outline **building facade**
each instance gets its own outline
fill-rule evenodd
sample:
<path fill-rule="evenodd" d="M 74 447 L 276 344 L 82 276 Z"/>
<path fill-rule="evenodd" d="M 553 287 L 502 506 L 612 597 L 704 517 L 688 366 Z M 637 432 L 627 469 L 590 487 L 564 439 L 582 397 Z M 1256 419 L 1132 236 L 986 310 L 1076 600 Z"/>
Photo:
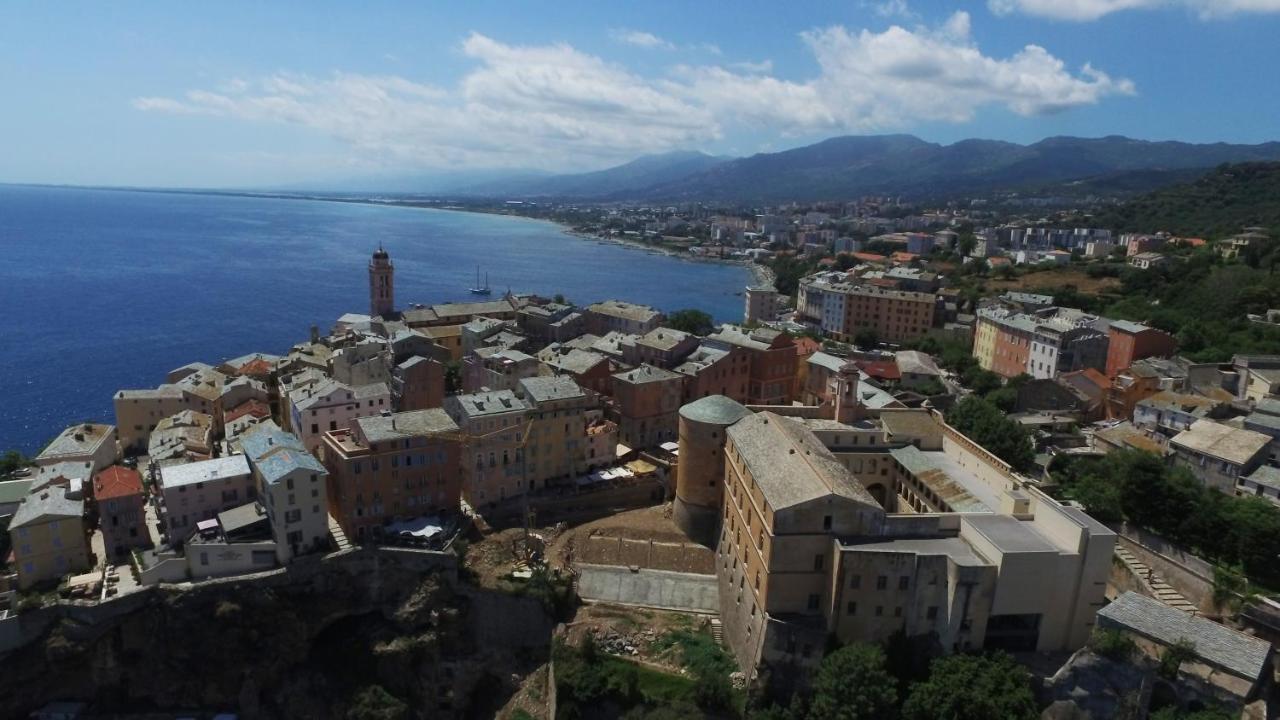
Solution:
<path fill-rule="evenodd" d="M 530 489 L 525 472 L 525 451 L 529 422 L 529 406 L 510 389 L 451 396 L 445 399 L 444 409 L 457 425 L 466 439 L 461 465 L 462 479 L 462 494 L 469 504 L 477 508 L 494 505 L 523 495 Z"/>
<path fill-rule="evenodd" d="M 358 542 L 382 537 L 388 524 L 400 520 L 426 515 L 452 514 L 458 512 L 461 490 L 462 437 L 458 426 L 440 407 L 357 419 L 350 428 L 325 433 L 324 464 L 328 472 L 328 493 L 330 510 L 348 538 Z"/>
<path fill-rule="evenodd" d="M 93 480 L 93 499 L 98 516 L 106 553 L 117 559 L 126 555 L 130 549 L 150 547 L 152 543 L 146 524 L 144 492 L 141 477 L 137 471 L 120 466 L 111 466 L 99 472 Z"/>
<path fill-rule="evenodd" d="M 615 374 L 613 378 L 613 404 L 620 442 L 634 449 L 646 448 L 675 440 L 677 436 L 677 415 L 683 395 L 684 375 L 649 365 L 643 365 L 635 369 Z"/>

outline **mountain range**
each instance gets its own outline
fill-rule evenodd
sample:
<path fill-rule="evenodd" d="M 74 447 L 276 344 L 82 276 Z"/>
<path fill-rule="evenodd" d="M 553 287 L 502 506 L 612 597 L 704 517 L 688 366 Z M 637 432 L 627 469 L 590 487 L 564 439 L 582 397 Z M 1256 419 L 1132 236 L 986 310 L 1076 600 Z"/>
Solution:
<path fill-rule="evenodd" d="M 697 152 L 677 152 L 646 156 L 626 164 L 596 172 L 496 180 L 453 189 L 455 194 L 479 197 L 534 198 L 603 202 L 622 201 L 779 203 L 789 201 L 843 200 L 866 195 L 893 195 L 935 199 L 1036 188 L 1040 191 L 1081 181 L 1137 193 L 1188 179 L 1189 171 L 1206 170 L 1222 163 L 1280 160 L 1280 141 L 1249 145 L 1143 141 L 1120 136 L 1097 138 L 1053 137 L 1028 145 L 972 138 L 947 145 L 928 142 L 908 134 L 870 136 L 844 136 L 793 149 L 741 158 L 716 157 Z"/>

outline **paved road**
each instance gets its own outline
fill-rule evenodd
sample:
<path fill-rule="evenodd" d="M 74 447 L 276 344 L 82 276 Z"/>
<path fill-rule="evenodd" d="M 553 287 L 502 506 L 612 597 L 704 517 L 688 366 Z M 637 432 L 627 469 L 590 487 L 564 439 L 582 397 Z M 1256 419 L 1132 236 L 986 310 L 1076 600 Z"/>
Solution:
<path fill-rule="evenodd" d="M 578 589 L 579 594 L 583 599 L 629 605 L 707 613 L 719 613 L 718 590 L 715 576 L 646 569 L 640 569 L 634 572 L 626 567 L 583 564 L 577 566 L 580 574 Z"/>

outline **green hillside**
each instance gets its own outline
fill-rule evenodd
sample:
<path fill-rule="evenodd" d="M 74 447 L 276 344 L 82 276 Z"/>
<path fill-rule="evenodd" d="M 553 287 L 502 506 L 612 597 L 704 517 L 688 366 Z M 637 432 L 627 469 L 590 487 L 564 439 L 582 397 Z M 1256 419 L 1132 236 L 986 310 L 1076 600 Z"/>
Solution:
<path fill-rule="evenodd" d="M 1196 181 L 1155 191 L 1099 213 L 1092 223 L 1122 232 L 1154 232 L 1162 230 L 1181 235 L 1217 238 L 1238 233 L 1245 226 L 1260 226 L 1280 230 L 1280 162 L 1252 162 L 1230 165 L 1221 165 Z"/>

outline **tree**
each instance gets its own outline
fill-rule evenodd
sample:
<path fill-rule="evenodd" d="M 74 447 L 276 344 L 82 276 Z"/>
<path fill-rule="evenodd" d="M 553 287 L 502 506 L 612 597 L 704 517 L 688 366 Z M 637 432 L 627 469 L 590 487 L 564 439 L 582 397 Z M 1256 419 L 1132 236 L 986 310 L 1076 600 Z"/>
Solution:
<path fill-rule="evenodd" d="M 1012 466 L 1015 470 L 1028 471 L 1034 466 L 1034 448 L 1029 434 L 1018 422 L 1009 418 L 994 405 L 982 398 L 971 394 L 958 402 L 946 415 L 947 422 L 957 430 Z"/>
<path fill-rule="evenodd" d="M 371 685 L 364 688 L 356 695 L 353 703 L 346 713 L 347 720 L 398 720 L 408 717 L 408 705 L 378 685 Z"/>
<path fill-rule="evenodd" d="M 870 328 L 864 328 L 857 331 L 854 336 L 854 344 L 860 348 L 875 348 L 879 343 L 878 335 L 874 329 Z"/>
<path fill-rule="evenodd" d="M 1009 720 L 1033 720 L 1039 717 L 1028 673 L 1003 652 L 990 655 L 954 655 L 938 659 L 932 663 L 928 679 L 913 686 L 902 708 L 903 720 L 987 720 L 994 717 Z"/>
<path fill-rule="evenodd" d="M 808 715 L 808 720 L 873 720 L 892 718 L 896 713 L 897 696 L 895 679 L 886 671 L 885 653 L 877 646 L 853 643 L 825 656 L 813 680 L 813 693 Z"/>
<path fill-rule="evenodd" d="M 0 457 L 0 477 L 5 477 L 22 468 L 29 464 L 29 460 L 18 450 L 9 450 Z"/>
<path fill-rule="evenodd" d="M 708 335 L 713 329 L 713 318 L 705 312 L 695 309 L 682 309 L 669 314 L 665 325 L 674 329 L 696 335 Z"/>
<path fill-rule="evenodd" d="M 972 253 L 977 243 L 977 238 L 971 233 L 966 232 L 958 237 L 957 247 L 958 251 L 961 256 L 966 257 Z"/>

